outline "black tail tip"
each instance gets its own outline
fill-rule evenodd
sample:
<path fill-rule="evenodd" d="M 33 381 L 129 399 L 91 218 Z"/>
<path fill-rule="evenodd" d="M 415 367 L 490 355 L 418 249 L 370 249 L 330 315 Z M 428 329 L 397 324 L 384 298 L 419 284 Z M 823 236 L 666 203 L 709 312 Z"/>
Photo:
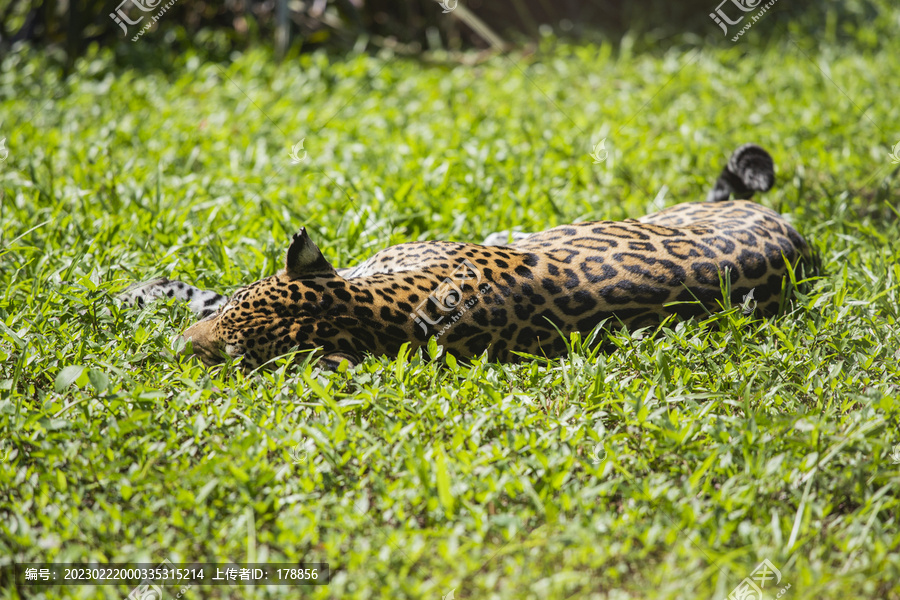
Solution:
<path fill-rule="evenodd" d="M 738 199 L 749 199 L 757 191 L 763 192 L 772 188 L 775 180 L 774 163 L 770 154 L 758 145 L 750 143 L 741 146 L 733 152 L 725 168 L 716 182 L 707 199 L 711 201 L 719 201 L 728 200 L 731 195 Z"/>
<path fill-rule="evenodd" d="M 741 146 L 734 151 L 728 162 L 728 169 L 740 178 L 746 187 L 754 191 L 768 191 L 774 184 L 775 176 L 773 159 L 768 152 L 756 144 L 749 143 Z"/>

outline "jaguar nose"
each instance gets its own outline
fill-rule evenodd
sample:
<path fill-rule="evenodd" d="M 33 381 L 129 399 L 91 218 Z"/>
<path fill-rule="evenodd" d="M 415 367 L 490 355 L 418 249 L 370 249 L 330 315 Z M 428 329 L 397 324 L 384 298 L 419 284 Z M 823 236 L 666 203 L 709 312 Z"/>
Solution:
<path fill-rule="evenodd" d="M 177 339 L 179 343 L 183 342 L 178 354 L 194 355 L 206 365 L 210 366 L 224 362 L 220 350 L 222 343 L 215 337 L 214 323 L 210 321 L 199 321 L 186 330 Z"/>

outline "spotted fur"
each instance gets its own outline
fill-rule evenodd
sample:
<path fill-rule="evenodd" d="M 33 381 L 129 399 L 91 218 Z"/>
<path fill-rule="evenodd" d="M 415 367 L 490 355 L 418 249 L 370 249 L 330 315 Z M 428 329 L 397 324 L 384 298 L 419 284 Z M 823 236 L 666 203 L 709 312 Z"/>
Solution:
<path fill-rule="evenodd" d="M 771 187 L 774 177 L 771 157 L 756 145 L 745 145 L 735 152 L 709 196 L 715 201 L 680 204 L 636 220 L 587 222 L 561 226 L 540 233 L 521 234 L 511 243 L 495 246 L 443 241 L 405 243 L 383 250 L 355 268 L 334 270 L 304 230 L 292 237 L 283 271 L 238 290 L 218 311 L 184 331 L 201 361 L 212 365 L 228 357 L 242 357 L 245 365 L 253 368 L 293 349 L 315 350 L 330 367 L 345 359 L 354 364 L 367 355 L 395 355 L 405 342 L 416 349 L 435 335 L 448 353 L 467 358 L 486 352 L 492 360 L 511 361 L 524 353 L 554 357 L 566 352 L 565 338 L 575 331 L 587 334 L 602 323 L 633 328 L 655 325 L 667 316 L 690 317 L 721 308 L 723 285 L 730 289 L 732 304 L 751 298 L 764 316 L 776 313 L 788 263 L 811 265 L 813 256 L 804 238 L 777 212 L 747 200 L 726 200 L 731 194 L 745 196 Z M 507 231 L 494 243 L 512 239 Z"/>

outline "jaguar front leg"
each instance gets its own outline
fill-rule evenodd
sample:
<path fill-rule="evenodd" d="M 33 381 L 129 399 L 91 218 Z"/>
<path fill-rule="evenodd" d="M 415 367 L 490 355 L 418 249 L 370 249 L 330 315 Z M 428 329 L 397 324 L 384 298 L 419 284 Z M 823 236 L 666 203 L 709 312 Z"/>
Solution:
<path fill-rule="evenodd" d="M 213 314 L 228 301 L 228 297 L 209 290 L 203 290 L 180 281 L 163 278 L 158 278 L 132 285 L 120 294 L 120 298 L 127 304 L 142 307 L 159 298 L 174 298 L 187 303 L 191 311 L 201 319 Z"/>

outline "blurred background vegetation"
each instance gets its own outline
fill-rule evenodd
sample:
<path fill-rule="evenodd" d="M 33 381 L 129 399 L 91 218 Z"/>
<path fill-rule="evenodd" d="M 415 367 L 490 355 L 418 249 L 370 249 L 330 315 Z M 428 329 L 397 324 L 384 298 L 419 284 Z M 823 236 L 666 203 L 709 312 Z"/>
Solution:
<path fill-rule="evenodd" d="M 113 47 L 120 62 L 140 67 L 160 66 L 154 49 L 162 46 L 176 52 L 190 47 L 213 60 L 227 59 L 230 52 L 258 45 L 271 45 L 280 58 L 325 47 L 335 52 L 389 48 L 401 54 L 447 57 L 459 51 L 523 46 L 550 32 L 559 38 L 590 41 L 609 40 L 638 50 L 670 45 L 680 39 L 690 43 L 731 44 L 709 17 L 719 0 L 444 0 L 448 12 L 435 0 L 176 0 L 160 20 L 166 26 L 158 33 L 156 24 L 134 45 L 130 39 L 170 0 L 0 0 L 0 54 L 7 52 L 17 43 L 27 43 L 47 49 L 66 71 L 94 45 Z M 850 40 L 859 49 L 878 46 L 881 34 L 890 35 L 900 24 L 886 22 L 873 30 L 872 23 L 884 15 L 879 0 L 782 0 L 774 7 L 780 16 L 772 34 L 785 33 L 791 26 L 819 32 L 830 41 Z M 148 17 L 124 31 L 111 16 L 119 9 L 132 20 Z"/>

